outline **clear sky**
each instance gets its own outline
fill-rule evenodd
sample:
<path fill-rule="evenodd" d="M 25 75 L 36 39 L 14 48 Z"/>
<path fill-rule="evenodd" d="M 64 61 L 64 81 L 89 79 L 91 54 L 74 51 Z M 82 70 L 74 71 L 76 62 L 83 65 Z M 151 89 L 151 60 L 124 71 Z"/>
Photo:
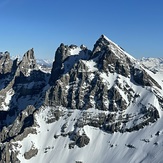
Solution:
<path fill-rule="evenodd" d="M 79 45 L 84 44 L 90 49 L 92 49 L 95 42 L 100 36 L 102 34 L 106 35 L 110 39 L 115 42 L 136 58 L 147 57 L 163 57 L 163 0 L 88 0 L 44 0 L 0 0 L 0 52 L 9 51 L 11 55 L 23 55 L 29 48 L 34 48 L 35 52 L 36 58 L 53 59 L 56 48 L 63 42 L 68 45 L 73 44 Z"/>

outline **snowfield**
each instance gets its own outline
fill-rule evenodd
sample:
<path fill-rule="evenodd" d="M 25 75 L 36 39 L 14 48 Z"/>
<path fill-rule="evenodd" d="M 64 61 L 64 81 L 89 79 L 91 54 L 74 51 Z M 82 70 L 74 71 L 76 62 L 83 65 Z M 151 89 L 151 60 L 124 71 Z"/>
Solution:
<path fill-rule="evenodd" d="M 139 162 L 148 163 L 161 163 L 162 158 L 163 146 L 163 130 L 162 126 L 163 122 L 163 119 L 161 118 L 155 123 L 148 126 L 141 130 L 130 133 L 130 132 L 109 134 L 94 127 L 86 126 L 82 129 L 79 128 L 80 133 L 83 130 L 90 139 L 90 143 L 86 146 L 82 148 L 76 146 L 69 150 L 69 143 L 71 142 L 68 136 L 61 136 L 61 128 L 63 124 L 68 123 L 66 130 L 66 132 L 73 131 L 74 119 L 77 119 L 80 115 L 82 111 L 76 110 L 71 110 L 67 111 L 67 109 L 61 108 L 65 115 L 56 122 L 48 125 L 45 121 L 46 117 L 49 116 L 49 111 L 52 109 L 48 107 L 43 109 L 36 116 L 36 120 L 39 127 L 37 127 L 37 134 L 31 134 L 26 138 L 23 141 L 19 142 L 19 147 L 16 149 L 20 150 L 18 158 L 24 163 L 33 163 L 37 162 L 42 163 L 46 162 L 49 163 L 74 163 L 78 161 L 85 163 L 106 163 L 110 162 L 117 163 L 120 161 L 124 163 L 141 163 Z M 34 157 L 29 160 L 24 159 L 24 153 L 28 151 L 33 146 L 38 149 L 38 154 Z M 73 113 L 72 116 L 68 117 L 67 114 L 69 112 Z M 58 138 L 54 138 L 54 135 L 58 135 Z M 163 113 L 161 112 L 161 117 Z"/>

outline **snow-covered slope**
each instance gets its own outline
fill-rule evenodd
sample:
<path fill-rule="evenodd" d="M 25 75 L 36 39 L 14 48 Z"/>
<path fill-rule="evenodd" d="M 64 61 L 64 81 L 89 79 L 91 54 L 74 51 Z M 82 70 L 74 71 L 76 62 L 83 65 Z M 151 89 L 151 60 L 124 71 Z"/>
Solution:
<path fill-rule="evenodd" d="M 72 45 L 68 46 L 63 44 L 60 45 L 56 52 L 50 76 L 43 71 L 39 71 L 32 53 L 32 61 L 27 58 L 23 63 L 16 65 L 14 75 L 10 74 L 11 68 L 0 71 L 2 76 L 12 82 L 5 83 L 4 78 L 0 78 L 3 83 L 2 89 L 0 91 L 2 97 L 0 115 L 1 124 L 0 141 L 1 141 L 0 148 L 1 152 L 0 156 L 1 162 L 14 162 L 32 163 L 36 162 L 43 163 L 45 162 L 50 163 L 106 163 L 110 162 L 117 163 L 121 162 L 126 163 L 149 163 L 147 162 L 157 163 L 162 161 L 163 133 L 162 125 L 163 123 L 163 82 L 161 73 L 154 73 L 147 68 L 116 44 L 103 35 L 96 41 L 92 51 L 83 46 L 79 47 Z M 31 69 L 30 74 L 26 75 L 26 70 L 22 69 L 27 66 L 28 61 Z M 0 60 L 7 65 L 6 58 Z"/>
<path fill-rule="evenodd" d="M 49 115 L 51 108 L 45 107 L 36 116 L 36 120 L 39 126 L 37 129 L 37 134 L 30 134 L 22 141 L 18 142 L 18 147 L 15 149 L 19 150 L 18 158 L 24 163 L 32 163 L 37 162 L 44 163 L 42 162 L 54 163 L 52 162 L 61 163 L 74 163 L 79 162 L 86 163 L 84 162 L 95 163 L 106 163 L 110 162 L 117 163 L 121 162 L 126 163 L 141 163 L 139 162 L 148 163 L 162 163 L 163 131 L 162 127 L 163 119 L 161 118 L 154 124 L 149 124 L 149 126 L 145 128 L 138 131 L 121 133 L 117 132 L 113 134 L 110 134 L 98 129 L 98 128 L 87 125 L 83 128 L 78 130 L 78 132 L 84 132 L 90 139 L 89 144 L 80 149 L 77 145 L 70 149 L 70 146 L 74 142 L 70 140 L 69 135 L 65 134 L 66 133 L 74 130 L 75 120 L 79 118 L 83 111 L 77 110 L 72 110 L 66 111 L 68 109 L 60 108 L 65 114 L 57 121 L 53 123 L 49 124 L 46 123 L 46 120 Z M 24 159 L 24 153 L 30 150 L 32 147 L 38 149 L 37 155 L 29 160 Z M 63 133 L 61 129 L 66 123 L 66 126 Z M 94 112 L 94 110 L 91 111 Z"/>

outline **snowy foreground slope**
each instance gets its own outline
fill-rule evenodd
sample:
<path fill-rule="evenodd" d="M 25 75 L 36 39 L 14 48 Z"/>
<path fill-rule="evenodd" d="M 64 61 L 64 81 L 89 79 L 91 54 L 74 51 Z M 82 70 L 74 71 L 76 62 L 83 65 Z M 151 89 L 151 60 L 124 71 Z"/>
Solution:
<path fill-rule="evenodd" d="M 11 61 L 8 53 L 1 56 L 0 61 L 4 65 L 0 70 L 1 75 L 0 80 L 0 142 L 0 162 L 13 162 L 32 163 L 36 162 L 43 163 L 96 163 L 117 163 L 121 162 L 128 163 L 159 163 L 163 162 L 162 156 L 163 148 L 163 80 L 161 71 L 155 72 L 127 53 L 120 47 L 103 35 L 96 41 L 92 51 L 82 45 L 78 48 L 75 44 L 69 46 L 61 44 L 56 51 L 51 73 L 47 73 L 38 66 L 35 59 L 33 49 L 29 50 L 23 57 L 22 61 Z"/>
<path fill-rule="evenodd" d="M 70 150 L 69 147 L 70 141 L 68 137 L 59 136 L 56 140 L 54 137 L 55 134 L 60 135 L 60 128 L 65 122 L 70 121 L 73 125 L 73 119 L 77 117 L 81 114 L 80 111 L 75 111 L 75 114 L 68 119 L 66 115 L 54 124 L 47 125 L 44 120 L 46 110 L 41 112 L 37 118 L 40 128 L 37 128 L 37 135 L 31 134 L 21 142 L 18 142 L 19 146 L 17 149 L 20 151 L 18 157 L 22 162 L 47 162 L 51 163 L 56 162 L 68 162 L 73 163 L 79 161 L 92 163 L 96 162 L 97 163 L 101 162 L 105 163 L 110 162 L 118 163 L 119 161 L 124 162 L 148 162 L 155 163 L 162 162 L 163 142 L 162 136 L 163 136 L 162 124 L 163 122 L 161 118 L 156 124 L 151 124 L 147 127 L 138 131 L 130 133 L 119 133 L 109 134 L 94 127 L 86 126 L 82 129 L 90 139 L 90 143 L 86 146 L 82 148 L 76 146 Z M 24 160 L 24 153 L 33 147 L 38 148 L 38 154 L 30 160 Z M 71 127 L 67 129 L 71 130 Z"/>

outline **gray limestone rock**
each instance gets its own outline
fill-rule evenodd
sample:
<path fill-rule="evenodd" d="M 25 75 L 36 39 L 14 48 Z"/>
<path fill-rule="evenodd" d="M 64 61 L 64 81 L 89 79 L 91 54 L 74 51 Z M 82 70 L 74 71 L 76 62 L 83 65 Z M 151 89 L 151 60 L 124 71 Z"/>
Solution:
<path fill-rule="evenodd" d="M 89 144 L 90 138 L 86 135 L 84 134 L 78 138 L 76 142 L 77 146 L 81 148 Z"/>
<path fill-rule="evenodd" d="M 69 55 L 69 47 L 64 45 L 62 42 L 60 46 L 56 51 L 55 56 L 55 60 L 54 60 L 52 69 L 51 73 L 51 77 L 49 82 L 52 84 L 55 80 L 57 80 L 60 75 L 61 75 L 63 71 L 62 70 L 62 64 Z"/>
<path fill-rule="evenodd" d="M 8 143 L 4 144 L 1 144 L 0 147 L 0 163 L 20 163 L 20 160 L 17 158 L 18 152 L 13 150 L 12 148 L 12 144 Z"/>
<path fill-rule="evenodd" d="M 0 55 L 0 74 L 6 74 L 11 72 L 12 70 L 13 61 L 10 59 L 10 55 L 9 52 L 5 52 L 4 54 Z"/>
<path fill-rule="evenodd" d="M 32 146 L 30 150 L 24 153 L 24 158 L 28 160 L 37 155 L 38 151 L 38 149 L 33 146 Z"/>
<path fill-rule="evenodd" d="M 149 75 L 143 70 L 135 68 L 133 68 L 131 72 L 133 76 L 134 81 L 138 84 L 142 86 L 153 86 L 154 85 L 159 88 L 162 89 L 160 85 Z"/>
<path fill-rule="evenodd" d="M 13 139 L 17 137 L 19 135 L 23 133 L 26 128 L 31 127 L 34 125 L 34 118 L 33 116 L 35 109 L 33 106 L 28 106 L 26 110 L 25 110 L 21 113 L 20 114 L 13 123 L 14 124 L 12 124 L 6 128 L 7 127 L 3 127 L 3 129 L 0 133 L 0 141 L 4 143 L 4 142 L 8 142 Z"/>
<path fill-rule="evenodd" d="M 71 140 L 74 141 L 75 144 L 80 148 L 81 148 L 89 144 L 90 140 L 90 138 L 84 133 L 81 135 L 78 134 L 80 133 L 72 133 L 72 135 L 70 135 Z M 72 147 L 72 144 L 71 145 Z"/>
<path fill-rule="evenodd" d="M 22 61 L 20 61 L 19 66 L 20 71 L 26 76 L 27 75 L 29 75 L 31 70 L 37 70 L 38 68 L 36 62 L 36 60 L 34 54 L 34 50 L 33 48 L 29 50 L 24 54 L 24 55 L 22 59 Z"/>

